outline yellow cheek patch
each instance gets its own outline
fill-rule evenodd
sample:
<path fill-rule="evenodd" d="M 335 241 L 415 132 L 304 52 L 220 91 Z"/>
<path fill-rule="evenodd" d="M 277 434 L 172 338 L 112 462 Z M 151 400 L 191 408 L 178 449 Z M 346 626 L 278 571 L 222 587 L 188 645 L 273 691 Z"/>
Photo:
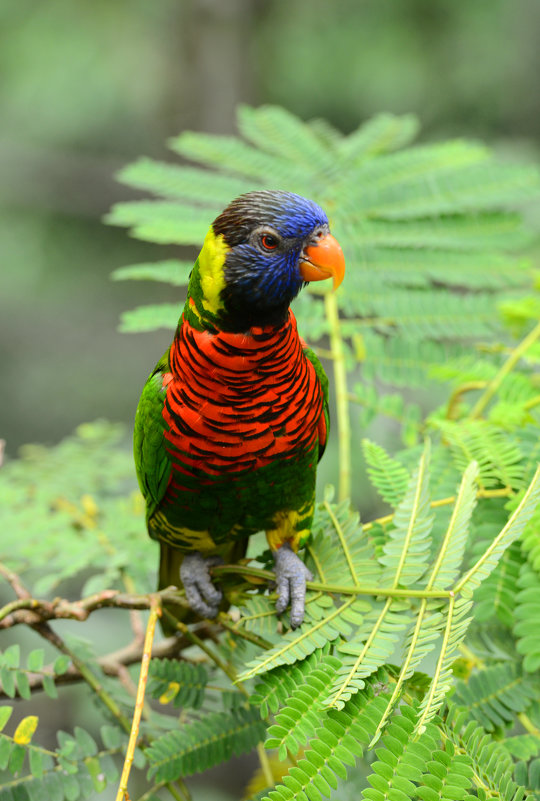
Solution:
<path fill-rule="evenodd" d="M 200 282 L 203 297 L 202 301 L 205 309 L 215 314 L 223 305 L 220 298 L 220 293 L 225 288 L 224 267 L 226 254 L 229 249 L 222 234 L 216 236 L 211 228 L 206 236 L 202 250 L 198 257 Z"/>

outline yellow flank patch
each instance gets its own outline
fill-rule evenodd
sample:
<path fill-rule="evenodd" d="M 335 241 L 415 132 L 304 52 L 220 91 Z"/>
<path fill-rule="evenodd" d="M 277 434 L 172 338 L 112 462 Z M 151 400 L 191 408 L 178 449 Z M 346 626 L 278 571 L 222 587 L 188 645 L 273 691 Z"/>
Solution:
<path fill-rule="evenodd" d="M 307 505 L 299 512 L 295 510 L 280 513 L 274 517 L 275 528 L 267 531 L 266 535 L 269 546 L 272 550 L 277 550 L 284 542 L 288 542 L 295 552 L 305 543 L 309 536 L 310 532 L 310 528 L 303 528 L 302 523 L 310 519 L 313 507 L 312 503 Z"/>
<path fill-rule="evenodd" d="M 184 527 L 176 528 L 169 523 L 162 511 L 158 511 L 153 517 L 151 521 L 151 525 L 156 534 L 157 538 L 166 542 L 184 552 L 189 552 L 196 550 L 205 555 L 216 552 L 216 544 L 206 530 L 196 531 Z"/>
<path fill-rule="evenodd" d="M 229 249 L 222 234 L 216 235 L 211 227 L 206 236 L 201 252 L 198 257 L 200 282 L 203 296 L 203 304 L 206 310 L 215 314 L 223 305 L 220 298 L 220 294 L 225 285 L 224 268 L 225 256 Z"/>

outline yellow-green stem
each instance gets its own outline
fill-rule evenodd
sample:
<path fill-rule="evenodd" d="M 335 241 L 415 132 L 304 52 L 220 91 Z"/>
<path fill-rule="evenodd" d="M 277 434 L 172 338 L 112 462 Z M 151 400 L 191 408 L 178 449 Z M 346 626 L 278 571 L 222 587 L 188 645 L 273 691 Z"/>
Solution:
<path fill-rule="evenodd" d="M 339 478 L 338 497 L 340 501 L 350 497 L 351 481 L 351 432 L 344 345 L 341 333 L 337 302 L 334 293 L 328 293 L 325 297 L 325 310 L 330 329 L 330 342 L 333 355 L 333 367 L 337 414 L 339 461 Z"/>
<path fill-rule="evenodd" d="M 223 627 L 235 635 L 239 636 L 247 641 L 252 643 L 261 648 L 266 649 L 271 647 L 272 644 L 252 632 L 239 630 L 235 626 L 230 620 L 226 613 L 220 612 L 218 616 L 218 621 Z"/>
<path fill-rule="evenodd" d="M 233 667 L 225 662 L 200 638 L 185 624 L 181 621 L 176 620 L 173 615 L 170 614 L 167 609 L 163 609 L 163 613 L 171 623 L 172 623 L 196 645 L 215 663 L 217 667 L 223 671 L 229 678 L 234 685 L 237 679 L 237 674 Z M 249 694 L 242 685 L 237 688 L 248 698 Z"/>
<path fill-rule="evenodd" d="M 532 409 L 538 405 L 540 405 L 540 395 L 536 395 L 524 404 L 523 408 L 528 411 Z"/>
<path fill-rule="evenodd" d="M 422 598 L 450 598 L 453 591 L 437 590 L 419 590 L 371 586 L 356 586 L 308 581 L 305 586 L 310 590 L 347 595 L 367 595 L 384 597 L 407 598 L 411 597 Z M 275 575 L 271 572 L 263 569 L 240 566 L 221 566 L 212 570 L 219 575 L 230 573 L 237 575 L 245 575 L 270 580 L 275 580 Z"/>
<path fill-rule="evenodd" d="M 526 730 L 528 732 L 538 738 L 540 738 L 540 731 L 525 713 L 518 714 L 518 718 L 521 723 Z"/>
<path fill-rule="evenodd" d="M 264 745 L 261 741 L 257 746 L 257 751 L 261 769 L 268 787 L 273 787 L 274 783 L 274 779 L 271 768 L 267 753 L 266 753 Z"/>
<path fill-rule="evenodd" d="M 172 797 L 177 801 L 189 801 L 191 798 L 191 796 L 180 791 L 180 788 L 175 786 L 171 783 L 167 783 L 165 786 L 169 792 Z M 187 790 L 184 785 L 183 789 Z"/>
<path fill-rule="evenodd" d="M 358 587 L 359 583 L 358 580 L 350 552 L 342 530 L 338 520 L 332 509 L 328 501 L 324 501 L 324 506 L 331 520 L 338 537 L 349 568 L 354 585 Z"/>
<path fill-rule="evenodd" d="M 469 415 L 472 420 L 480 417 L 495 394 L 498 390 L 504 379 L 513 369 L 517 363 L 531 346 L 540 338 L 540 321 L 529 333 L 513 350 L 506 361 L 495 376 L 489 383 L 486 389 L 477 401 Z"/>
<path fill-rule="evenodd" d="M 141 716 L 144 704 L 146 686 L 148 677 L 148 671 L 157 619 L 160 613 L 160 600 L 153 597 L 146 632 L 144 646 L 141 662 L 141 666 L 136 701 L 129 739 L 120 783 L 115 801 L 123 801 L 129 797 L 127 793 L 127 785 L 134 757 L 135 749 L 139 734 Z"/>
<path fill-rule="evenodd" d="M 47 623 L 40 623 L 32 626 L 34 630 L 46 639 L 60 651 L 70 658 L 74 667 L 78 670 L 81 675 L 114 717 L 115 717 L 126 732 L 130 732 L 130 720 L 122 713 L 120 708 L 112 696 L 107 693 L 89 667 L 81 660 L 75 654 Z"/>
<path fill-rule="evenodd" d="M 479 499 L 489 499 L 505 497 L 509 497 L 513 494 L 513 490 L 507 487 L 490 490 L 483 489 L 477 490 L 476 497 Z M 378 525 L 383 526 L 393 521 L 394 514 L 389 514 L 363 524 L 363 531 L 370 530 L 373 526 Z M 430 503 L 430 508 L 437 508 L 455 503 L 457 496 L 449 496 L 445 498 L 435 500 Z"/>

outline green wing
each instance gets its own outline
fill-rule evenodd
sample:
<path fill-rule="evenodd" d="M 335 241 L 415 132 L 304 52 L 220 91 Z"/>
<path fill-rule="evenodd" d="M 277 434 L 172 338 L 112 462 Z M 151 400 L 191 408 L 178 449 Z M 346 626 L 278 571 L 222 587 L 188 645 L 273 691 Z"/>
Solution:
<path fill-rule="evenodd" d="M 319 450 L 318 459 L 320 460 L 325 450 L 330 430 L 329 397 L 329 383 L 325 372 L 318 358 L 312 349 L 304 346 L 303 351 L 307 359 L 312 363 L 322 388 L 323 392 L 323 411 L 324 419 L 319 426 Z"/>
<path fill-rule="evenodd" d="M 147 505 L 147 520 L 151 517 L 165 494 L 171 474 L 171 460 L 165 446 L 164 432 L 165 428 L 162 413 L 167 390 L 163 386 L 163 376 L 170 371 L 168 350 L 157 365 L 145 384 L 136 412 L 134 432 L 134 457 L 139 485 Z"/>

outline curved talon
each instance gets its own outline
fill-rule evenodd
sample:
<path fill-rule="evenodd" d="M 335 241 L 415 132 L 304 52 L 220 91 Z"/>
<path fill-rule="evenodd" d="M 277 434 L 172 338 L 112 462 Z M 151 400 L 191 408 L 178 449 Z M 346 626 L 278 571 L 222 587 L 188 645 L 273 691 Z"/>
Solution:
<path fill-rule="evenodd" d="M 205 558 L 198 552 L 194 552 L 185 556 L 180 568 L 180 577 L 186 593 L 186 597 L 192 610 L 203 617 L 212 618 L 216 617 L 222 597 L 222 592 L 214 586 L 210 578 L 209 568 L 223 562 L 219 556 Z"/>
<path fill-rule="evenodd" d="M 290 617 L 291 628 L 296 629 L 304 620 L 305 609 L 306 581 L 310 580 L 314 577 L 288 543 L 284 543 L 278 550 L 274 552 L 276 583 L 278 598 L 276 605 L 276 610 L 278 614 L 282 613 L 290 603 L 291 608 Z"/>

